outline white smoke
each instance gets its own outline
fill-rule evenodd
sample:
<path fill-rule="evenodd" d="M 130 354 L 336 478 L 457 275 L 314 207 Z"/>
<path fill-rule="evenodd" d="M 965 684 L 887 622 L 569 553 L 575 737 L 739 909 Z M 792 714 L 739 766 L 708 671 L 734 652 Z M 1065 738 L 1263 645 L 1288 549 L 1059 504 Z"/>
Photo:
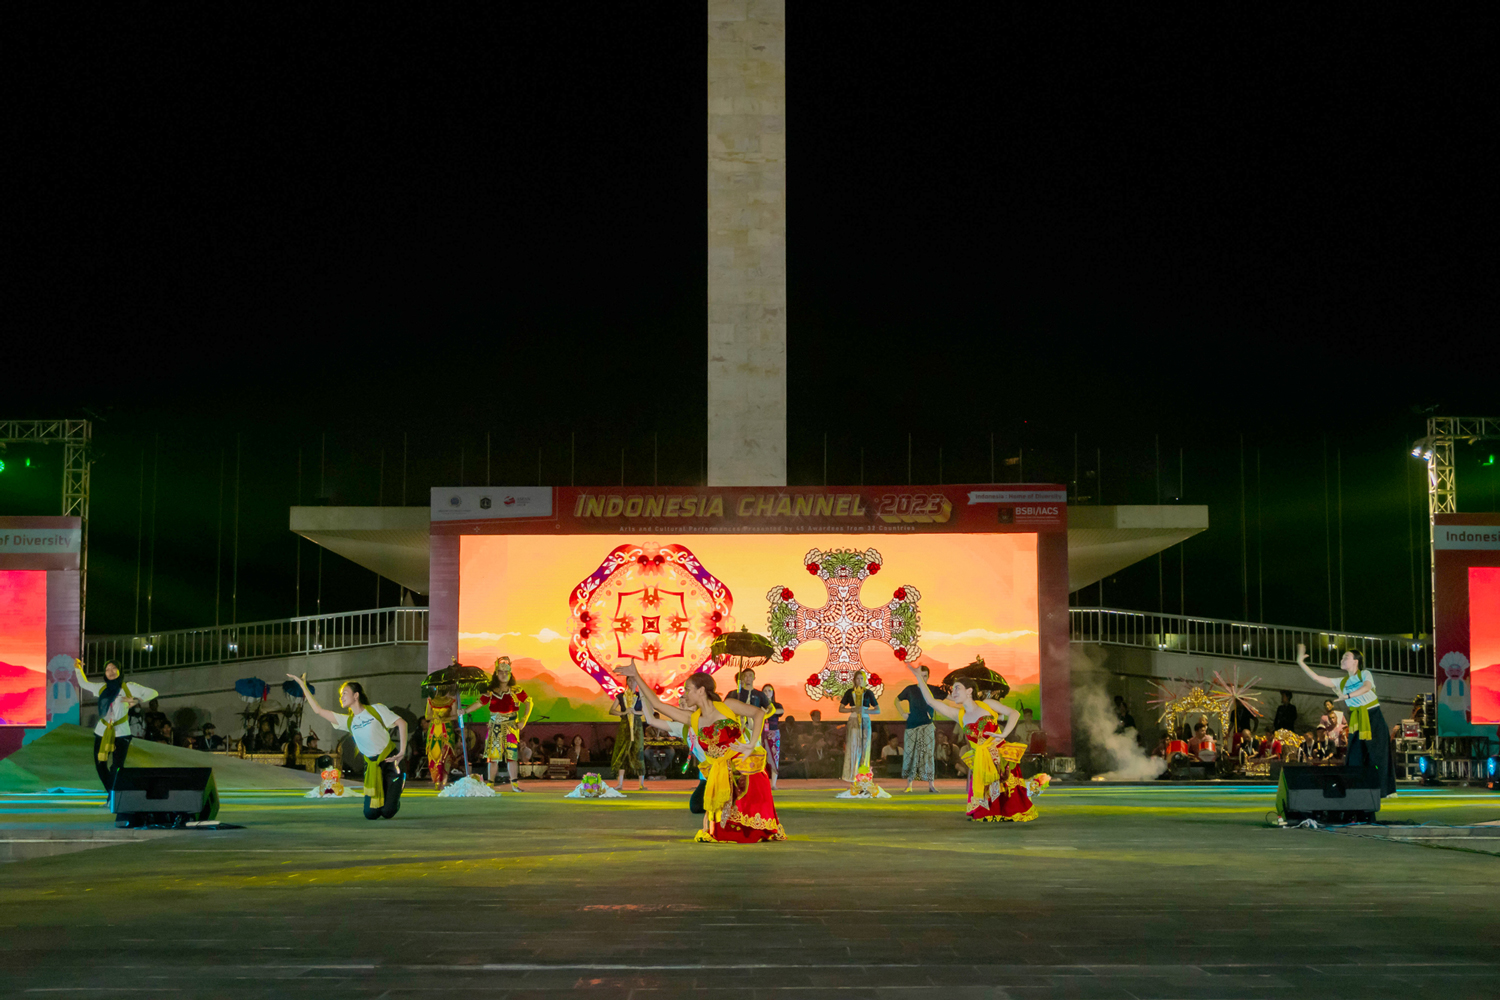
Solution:
<path fill-rule="evenodd" d="M 1077 669 L 1080 665 L 1075 662 L 1073 676 L 1073 703 L 1074 725 L 1092 752 L 1094 767 L 1107 766 L 1108 770 L 1094 776 L 1099 780 L 1135 781 L 1154 780 L 1166 770 L 1166 761 L 1148 756 L 1138 743 L 1135 728 L 1116 733 L 1118 719 L 1102 673 L 1096 669 Z"/>

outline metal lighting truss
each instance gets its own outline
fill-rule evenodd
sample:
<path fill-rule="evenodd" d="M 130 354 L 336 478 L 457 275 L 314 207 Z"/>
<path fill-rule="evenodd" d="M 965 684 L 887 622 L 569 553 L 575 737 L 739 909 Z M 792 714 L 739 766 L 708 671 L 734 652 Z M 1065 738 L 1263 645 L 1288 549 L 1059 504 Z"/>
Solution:
<path fill-rule="evenodd" d="M 83 634 L 86 603 L 90 473 L 91 461 L 91 423 L 81 419 L 55 420 L 0 420 L 0 446 L 13 443 L 62 444 L 64 449 L 61 503 L 62 515 L 80 517 L 80 634 Z"/>
<path fill-rule="evenodd" d="M 1457 513 L 1456 469 L 1454 459 L 1454 445 L 1457 440 L 1472 443 L 1484 440 L 1500 438 L 1500 418 L 1486 417 L 1453 417 L 1433 416 L 1428 418 L 1427 436 L 1414 443 L 1412 455 L 1426 461 L 1428 469 L 1429 519 L 1429 551 L 1435 555 L 1435 518 L 1438 513 Z M 1431 595 L 1435 605 L 1436 578 L 1435 573 L 1435 558 L 1432 558 Z"/>

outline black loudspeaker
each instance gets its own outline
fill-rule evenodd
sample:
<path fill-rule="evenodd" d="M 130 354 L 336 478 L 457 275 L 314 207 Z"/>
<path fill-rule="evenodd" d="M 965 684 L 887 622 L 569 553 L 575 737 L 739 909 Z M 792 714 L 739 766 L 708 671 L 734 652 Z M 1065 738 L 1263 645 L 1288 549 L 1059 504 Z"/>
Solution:
<path fill-rule="evenodd" d="M 117 772 L 109 805 L 116 816 L 117 826 L 157 826 L 180 827 L 191 821 L 207 821 L 216 819 L 220 803 L 212 768 L 136 768 L 126 767 Z"/>
<path fill-rule="evenodd" d="M 1312 818 L 1321 822 L 1367 822 L 1373 820 L 1380 807 L 1380 774 L 1375 768 L 1298 764 L 1285 764 L 1281 772 L 1287 792 L 1286 820 L 1290 823 Z"/>

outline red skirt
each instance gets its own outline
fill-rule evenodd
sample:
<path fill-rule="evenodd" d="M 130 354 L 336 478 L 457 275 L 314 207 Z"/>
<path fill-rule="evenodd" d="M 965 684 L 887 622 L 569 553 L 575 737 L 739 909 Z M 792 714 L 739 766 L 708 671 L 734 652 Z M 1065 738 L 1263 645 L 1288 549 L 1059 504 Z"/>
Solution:
<path fill-rule="evenodd" d="M 1027 822 L 1037 818 L 1038 813 L 1027 792 L 1025 783 L 1020 774 L 1019 764 L 1009 766 L 995 755 L 996 765 L 1001 778 L 978 796 L 974 792 L 972 770 L 969 777 L 969 800 L 971 805 L 967 813 L 972 820 L 981 821 Z"/>
<path fill-rule="evenodd" d="M 716 842 L 737 843 L 751 843 L 786 839 L 786 835 L 777 815 L 768 775 L 762 772 L 749 775 L 745 791 L 731 805 L 728 821 L 715 824 L 711 839 Z"/>

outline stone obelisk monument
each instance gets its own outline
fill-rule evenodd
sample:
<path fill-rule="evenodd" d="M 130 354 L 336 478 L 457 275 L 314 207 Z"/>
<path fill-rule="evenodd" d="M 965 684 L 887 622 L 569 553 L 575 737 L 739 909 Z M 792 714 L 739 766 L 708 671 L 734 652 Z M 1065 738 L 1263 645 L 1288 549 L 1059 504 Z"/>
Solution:
<path fill-rule="evenodd" d="M 707 481 L 712 486 L 785 486 L 786 454 L 785 15 L 785 0 L 708 0 L 708 426 Z"/>

